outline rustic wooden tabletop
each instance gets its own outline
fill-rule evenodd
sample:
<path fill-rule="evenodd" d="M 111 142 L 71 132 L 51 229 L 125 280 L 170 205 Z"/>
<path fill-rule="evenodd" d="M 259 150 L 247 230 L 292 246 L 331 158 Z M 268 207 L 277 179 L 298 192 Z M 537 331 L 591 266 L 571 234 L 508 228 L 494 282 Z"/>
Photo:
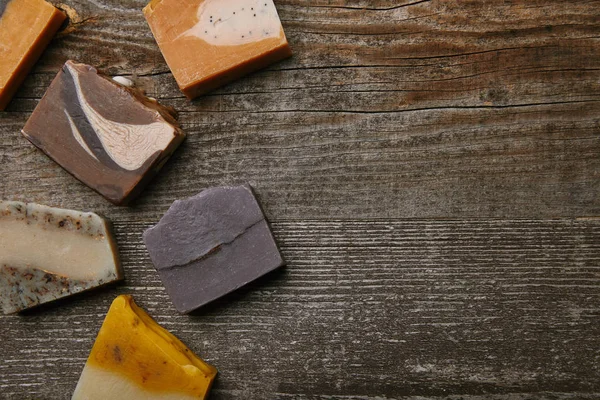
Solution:
<path fill-rule="evenodd" d="M 72 15 L 69 27 L 56 37 L 0 120 L 0 197 L 100 212 L 114 221 L 127 280 L 123 284 L 85 294 L 17 316 L 0 316 L 0 399 L 69 399 L 111 300 L 118 294 L 129 293 L 159 322 L 220 370 L 211 399 L 555 399 L 599 399 L 600 389 L 600 1 L 530 0 L 275 0 L 295 56 L 191 102 L 181 95 L 140 11 L 146 0 L 64 0 Z M 188 139 L 142 196 L 129 208 L 116 208 L 66 173 L 18 133 L 60 67 L 68 59 L 93 64 L 110 74 L 129 76 L 150 95 L 176 108 Z M 141 232 L 159 219 L 175 199 L 188 197 L 210 186 L 250 182 L 262 202 L 288 266 L 192 315 L 177 315 L 142 245 Z"/>

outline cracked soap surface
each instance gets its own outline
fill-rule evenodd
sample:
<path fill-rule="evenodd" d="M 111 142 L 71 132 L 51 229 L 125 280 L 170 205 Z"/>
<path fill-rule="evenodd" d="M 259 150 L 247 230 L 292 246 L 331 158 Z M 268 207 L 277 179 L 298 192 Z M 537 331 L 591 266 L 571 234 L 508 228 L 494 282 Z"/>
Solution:
<path fill-rule="evenodd" d="M 0 0 L 0 111 L 4 108 L 26 75 L 66 17 L 63 13 L 47 2 L 42 0 Z"/>
<path fill-rule="evenodd" d="M 151 258 L 160 275 L 170 297 L 179 312 L 186 313 L 204 305 L 238 288 L 283 265 L 283 261 L 261 209 L 249 186 L 210 188 L 193 197 L 179 201 L 175 201 L 157 225 L 148 229 L 143 236 Z"/>
<path fill-rule="evenodd" d="M 206 399 L 217 370 L 199 358 L 177 338 L 160 326 L 143 310 L 135 304 L 131 296 L 121 295 L 114 300 L 101 328 L 73 395 L 72 400 L 100 400 L 121 398 L 131 400 L 179 400 Z"/>
<path fill-rule="evenodd" d="M 264 219 L 263 213 L 254 201 L 248 204 L 249 196 L 253 201 L 253 196 L 248 188 L 210 188 L 197 195 L 184 200 L 176 200 L 171 206 L 158 225 L 147 230 L 144 234 L 145 239 L 153 242 L 151 257 L 157 269 L 165 269 L 184 265 L 207 256 L 221 245 L 230 243 L 251 227 Z M 170 251 L 174 243 L 178 243 L 177 251 Z"/>
<path fill-rule="evenodd" d="M 118 280 L 122 277 L 116 246 L 106 222 L 96 214 L 53 208 L 31 203 L 0 201 L 0 290 L 2 306 L 5 313 L 12 313 Z"/>
<path fill-rule="evenodd" d="M 183 140 L 185 136 L 178 126 L 171 110 L 152 101 L 133 89 L 121 85 L 103 76 L 92 66 L 67 61 L 55 79 L 23 129 L 23 135 L 74 176 L 115 203 L 121 204 L 130 200 L 136 195 L 151 176 L 156 173 Z"/>

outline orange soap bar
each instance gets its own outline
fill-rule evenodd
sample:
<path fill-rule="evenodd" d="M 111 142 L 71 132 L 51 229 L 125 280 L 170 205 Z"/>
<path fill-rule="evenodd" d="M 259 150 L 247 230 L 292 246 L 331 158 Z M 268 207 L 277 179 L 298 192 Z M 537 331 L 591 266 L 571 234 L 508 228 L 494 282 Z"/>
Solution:
<path fill-rule="evenodd" d="M 187 97 L 191 99 L 240 77 L 291 55 L 291 51 L 286 38 L 275 6 L 272 0 L 153 0 L 143 10 L 155 38 L 180 88 Z"/>
<path fill-rule="evenodd" d="M 4 110 L 27 75 L 65 19 L 66 15 L 44 0 L 0 0 L 0 110 Z"/>

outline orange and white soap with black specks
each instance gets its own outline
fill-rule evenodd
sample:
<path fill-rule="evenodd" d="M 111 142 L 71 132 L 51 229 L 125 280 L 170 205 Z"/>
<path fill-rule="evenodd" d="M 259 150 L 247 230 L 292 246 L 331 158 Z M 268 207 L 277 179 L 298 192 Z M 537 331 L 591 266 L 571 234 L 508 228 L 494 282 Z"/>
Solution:
<path fill-rule="evenodd" d="M 292 55 L 273 0 L 152 0 L 143 11 L 158 44 L 180 88 L 188 98 L 193 98 L 251 72 Z"/>
<path fill-rule="evenodd" d="M 65 14 L 44 0 L 0 0 L 0 110 L 5 109 L 24 79 L 58 30 L 66 18 Z"/>
<path fill-rule="evenodd" d="M 138 400 L 195 400 L 206 399 L 218 370 L 198 357 L 178 339 L 159 325 L 143 310 L 135 304 L 131 296 L 121 295 L 114 300 L 101 328 L 71 400 L 100 400 L 115 399 Z"/>

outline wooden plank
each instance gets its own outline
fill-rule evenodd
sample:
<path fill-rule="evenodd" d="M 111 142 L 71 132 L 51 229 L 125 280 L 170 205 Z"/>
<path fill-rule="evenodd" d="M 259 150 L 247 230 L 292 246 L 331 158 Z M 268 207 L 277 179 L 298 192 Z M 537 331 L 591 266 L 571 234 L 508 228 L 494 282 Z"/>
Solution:
<path fill-rule="evenodd" d="M 191 316 L 177 315 L 149 261 L 141 240 L 141 232 L 150 223 L 121 220 L 115 224 L 128 280 L 122 286 L 81 296 L 22 316 L 0 316 L 0 393 L 7 399 L 69 399 L 110 301 L 119 293 L 129 293 L 161 323 L 221 370 L 213 399 L 391 399 L 406 396 L 459 399 L 592 399 L 600 395 L 600 285 L 600 220 L 519 220 L 439 221 L 413 220 L 377 221 L 286 221 L 273 223 L 274 233 L 289 264 L 283 271 L 271 275 Z"/>
<path fill-rule="evenodd" d="M 145 1 L 79 0 L 68 3 L 77 11 L 75 28 L 55 41 L 6 112 L 0 115 L 0 175 L 8 177 L 0 187 L 0 196 L 78 208 L 92 208 L 112 217 L 130 216 L 130 210 L 116 210 L 32 148 L 18 133 L 61 64 L 69 57 L 100 66 L 113 74 L 130 75 L 153 96 L 178 109 L 189 140 L 134 208 L 134 216 L 147 220 L 161 214 L 175 198 L 187 197 L 211 185 L 249 182 L 255 186 L 273 219 L 321 218 L 545 218 L 600 215 L 600 103 L 599 2 L 550 0 L 520 1 L 313 1 L 285 0 L 276 2 L 296 56 L 193 102 L 183 99 L 139 11 Z"/>
<path fill-rule="evenodd" d="M 0 197 L 101 212 L 115 221 L 127 276 L 125 285 L 85 295 L 20 316 L 0 317 L 0 399 L 69 399 L 110 301 L 119 293 L 131 293 L 153 316 L 221 370 L 214 399 L 469 399 L 594 399 L 600 397 L 600 287 L 600 123 L 599 36 L 600 1 L 524 0 L 505 1 L 409 0 L 275 0 L 296 56 L 190 103 L 180 94 L 140 12 L 146 0 L 69 0 L 73 24 L 53 42 L 8 109 L 0 115 Z M 69 58 L 93 64 L 112 74 L 130 76 L 150 95 L 177 108 L 189 139 L 133 208 L 115 208 L 50 162 L 18 133 L 62 63 Z M 263 204 L 290 266 L 192 316 L 176 315 L 141 243 L 141 231 L 158 220 L 174 199 L 192 195 L 211 185 L 251 182 Z"/>

